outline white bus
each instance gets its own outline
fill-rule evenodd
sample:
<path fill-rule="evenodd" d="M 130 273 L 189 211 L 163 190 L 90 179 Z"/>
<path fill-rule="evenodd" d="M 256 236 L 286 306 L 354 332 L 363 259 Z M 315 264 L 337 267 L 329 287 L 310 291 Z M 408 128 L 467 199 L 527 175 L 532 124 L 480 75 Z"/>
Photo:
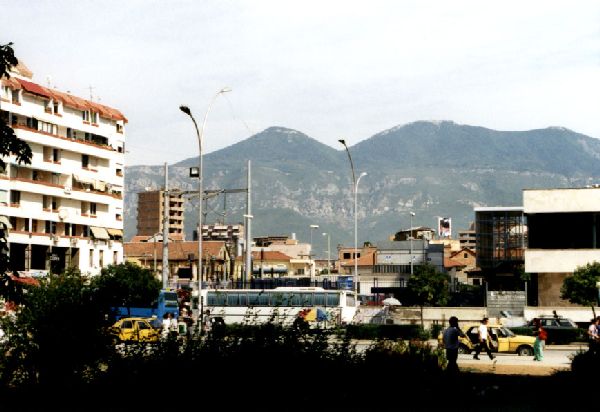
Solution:
<path fill-rule="evenodd" d="M 274 289 L 212 289 L 203 291 L 204 310 L 209 312 L 210 318 L 216 319 L 221 318 L 225 324 L 260 324 L 270 322 L 290 327 L 296 319 L 300 317 L 307 321 L 311 327 L 326 328 L 351 323 L 357 311 L 357 300 L 353 291 L 345 290 L 326 290 L 320 287 L 278 287 Z"/>

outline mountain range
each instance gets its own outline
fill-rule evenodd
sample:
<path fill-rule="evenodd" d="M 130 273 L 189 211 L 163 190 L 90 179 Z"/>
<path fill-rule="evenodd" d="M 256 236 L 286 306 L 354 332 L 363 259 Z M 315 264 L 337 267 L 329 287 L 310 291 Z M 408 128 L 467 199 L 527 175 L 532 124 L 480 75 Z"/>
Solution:
<path fill-rule="evenodd" d="M 473 208 L 480 206 L 522 206 L 522 189 L 529 188 L 580 187 L 597 182 L 600 175 L 600 140 L 559 127 L 522 131 L 498 131 L 476 126 L 460 125 L 450 121 L 418 121 L 383 131 L 350 147 L 356 175 L 368 172 L 360 181 L 358 191 L 358 242 L 387 240 L 394 232 L 410 227 L 410 212 L 414 212 L 413 226 L 436 227 L 437 216 L 451 218 L 453 236 L 459 230 L 468 229 L 474 218 Z M 282 127 L 272 127 L 228 147 L 203 155 L 204 189 L 246 189 L 247 161 L 251 161 L 252 191 L 252 236 L 295 234 L 300 241 L 311 242 L 311 225 L 319 225 L 318 231 L 312 233 L 315 255 L 327 258 L 327 239 L 322 233 L 329 233 L 332 257 L 338 244 L 353 245 L 354 235 L 352 176 L 348 156 L 343 146 L 336 150 L 298 131 Z M 137 192 L 162 188 L 164 181 L 164 166 L 127 166 L 125 177 L 125 237 L 130 239 L 136 232 Z M 230 193 L 207 200 L 205 222 L 242 223 L 246 205 L 246 193 Z M 193 157 L 169 166 L 169 187 L 188 191 L 197 191 L 197 180 L 188 178 L 189 166 L 197 166 L 199 158 Z M 197 195 L 187 202 L 185 217 L 187 239 L 197 223 Z"/>

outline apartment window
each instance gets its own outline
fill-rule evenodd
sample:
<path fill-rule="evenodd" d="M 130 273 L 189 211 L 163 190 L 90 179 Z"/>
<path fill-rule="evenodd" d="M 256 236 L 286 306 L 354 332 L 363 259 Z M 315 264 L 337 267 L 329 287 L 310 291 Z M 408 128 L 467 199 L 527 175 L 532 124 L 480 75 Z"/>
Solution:
<path fill-rule="evenodd" d="M 66 131 L 66 137 L 71 139 L 75 139 L 76 134 L 73 129 L 69 128 L 67 128 Z"/>
<path fill-rule="evenodd" d="M 58 149 L 54 148 L 52 151 L 52 159 L 54 163 L 60 163 L 61 157 L 61 151 Z"/>
<path fill-rule="evenodd" d="M 65 223 L 64 226 L 64 234 L 67 236 L 73 236 L 74 234 L 74 225 L 73 225 L 69 223 Z"/>
<path fill-rule="evenodd" d="M 350 259 L 351 257 L 351 253 L 345 252 L 343 254 L 343 259 Z"/>
<path fill-rule="evenodd" d="M 96 124 L 98 123 L 98 113 L 96 112 L 91 112 L 91 123 Z"/>
<path fill-rule="evenodd" d="M 49 134 L 56 135 L 58 134 L 58 129 L 57 125 L 51 123 L 40 121 L 38 121 L 38 130 Z"/>
<path fill-rule="evenodd" d="M 59 112 L 60 106 L 58 101 L 54 101 L 53 104 L 53 113 L 55 114 L 59 114 Z"/>
<path fill-rule="evenodd" d="M 88 168 L 89 166 L 89 155 L 83 154 L 82 155 L 82 168 Z"/>
<path fill-rule="evenodd" d="M 10 95 L 9 90 L 10 90 L 8 86 L 2 86 L 2 98 L 9 99 Z"/>
<path fill-rule="evenodd" d="M 57 226 L 56 222 L 50 221 L 46 220 L 48 221 L 45 221 L 45 233 L 50 234 L 56 234 L 56 230 Z"/>
<path fill-rule="evenodd" d="M 116 216 L 115 216 L 117 221 L 122 221 L 122 215 L 120 214 L 116 214 Z"/>
<path fill-rule="evenodd" d="M 116 175 L 119 176 L 123 176 L 123 172 L 122 169 L 116 169 Z"/>
<path fill-rule="evenodd" d="M 296 274 L 299 275 L 304 275 L 305 273 L 305 272 L 304 268 L 299 268 L 301 269 L 297 269 Z"/>
<path fill-rule="evenodd" d="M 115 251 L 113 253 L 113 264 L 116 265 L 118 264 L 118 253 L 119 252 Z"/>
<path fill-rule="evenodd" d="M 5 206 L 7 206 L 8 202 L 8 191 L 6 190 L 1 190 L 0 188 L 0 205 Z"/>
<path fill-rule="evenodd" d="M 468 258 L 468 254 L 466 253 L 464 253 L 464 259 L 467 259 Z"/>
<path fill-rule="evenodd" d="M 52 197 L 51 200 L 51 207 L 53 212 L 57 212 L 59 207 L 58 202 L 56 198 Z"/>
<path fill-rule="evenodd" d="M 21 98 L 20 91 L 18 90 L 12 90 L 12 103 L 15 104 L 20 105 Z"/>
<path fill-rule="evenodd" d="M 10 192 L 10 200 L 11 206 L 16 207 L 18 207 L 20 204 L 21 191 L 13 190 Z"/>
<path fill-rule="evenodd" d="M 38 130 L 38 120 L 34 118 L 27 118 L 26 123 L 27 127 L 31 129 Z"/>
<path fill-rule="evenodd" d="M 96 216 L 97 210 L 97 204 L 93 202 L 90 202 L 90 215 L 92 216 Z"/>
<path fill-rule="evenodd" d="M 90 236 L 89 232 L 89 226 L 85 225 L 82 225 L 82 229 L 81 236 L 85 237 L 89 237 Z"/>
<path fill-rule="evenodd" d="M 89 122 L 90 120 L 90 112 L 86 110 L 82 111 L 82 120 L 85 122 Z"/>
<path fill-rule="evenodd" d="M 104 252 L 103 250 L 99 250 L 99 266 L 102 267 L 103 267 L 104 261 Z"/>
<path fill-rule="evenodd" d="M 116 132 L 119 133 L 123 133 L 123 125 L 122 125 L 118 123 L 116 123 Z"/>
<path fill-rule="evenodd" d="M 50 211 L 52 206 L 52 198 L 53 197 L 44 195 L 43 198 L 43 210 L 46 211 Z"/>
<path fill-rule="evenodd" d="M 89 251 L 89 267 L 93 267 L 94 265 L 94 251 L 95 250 L 91 249 Z"/>

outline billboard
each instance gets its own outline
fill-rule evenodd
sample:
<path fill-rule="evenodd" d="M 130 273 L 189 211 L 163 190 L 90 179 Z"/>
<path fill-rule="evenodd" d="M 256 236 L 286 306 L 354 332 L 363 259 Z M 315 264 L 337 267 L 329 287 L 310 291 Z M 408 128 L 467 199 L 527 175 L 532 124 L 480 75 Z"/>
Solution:
<path fill-rule="evenodd" d="M 437 223 L 438 231 L 438 237 L 441 238 L 451 238 L 451 218 L 447 217 L 438 217 L 438 225 Z"/>

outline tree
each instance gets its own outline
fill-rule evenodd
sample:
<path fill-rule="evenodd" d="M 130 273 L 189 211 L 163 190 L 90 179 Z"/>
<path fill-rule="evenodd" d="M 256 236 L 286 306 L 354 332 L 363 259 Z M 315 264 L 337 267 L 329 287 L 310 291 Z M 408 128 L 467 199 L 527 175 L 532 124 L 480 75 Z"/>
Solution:
<path fill-rule="evenodd" d="M 561 298 L 566 299 L 571 303 L 586 306 L 591 306 L 594 318 L 596 315 L 594 306 L 598 303 L 598 291 L 597 282 L 600 281 L 600 262 L 593 262 L 583 266 L 577 267 L 573 275 L 566 277 L 561 288 Z"/>
<path fill-rule="evenodd" d="M 433 305 L 445 305 L 449 299 L 449 284 L 450 278 L 448 274 L 438 271 L 436 267 L 430 264 L 424 264 L 416 267 L 413 274 L 408 281 L 407 288 L 414 301 L 418 302 L 421 310 L 421 327 L 424 327 L 423 314 L 423 307 Z"/>
<path fill-rule="evenodd" d="M 3 118 L 0 118 L 0 169 L 4 169 L 6 164 L 3 158 L 14 154 L 18 163 L 23 163 L 30 164 L 32 154 L 31 149 L 27 143 L 16 137 L 12 128 L 7 124 Z M 12 42 L 4 45 L 0 45 L 0 80 L 6 76 L 7 80 L 10 76 L 9 72 L 12 67 L 18 64 L 18 61 L 14 54 L 12 47 Z"/>
<path fill-rule="evenodd" d="M 100 275 L 92 278 L 91 283 L 92 288 L 96 291 L 96 294 L 107 310 L 113 307 L 149 307 L 155 304 L 162 286 L 161 282 L 155 277 L 151 271 L 131 262 L 127 262 L 119 265 L 111 265 L 102 269 Z"/>
<path fill-rule="evenodd" d="M 86 279 L 77 270 L 71 269 L 61 275 L 52 275 L 41 281 L 39 286 L 30 288 L 23 296 L 23 304 L 16 313 L 14 318 L 6 318 L 3 325 L 9 338 L 0 355 L 0 384 L 41 384 L 45 386 L 68 385 L 90 379 L 100 371 L 99 366 L 111 354 L 112 342 L 100 305 Z"/>
<path fill-rule="evenodd" d="M 4 118 L 0 115 L 0 170 L 5 170 L 6 164 L 3 159 L 11 155 L 15 155 L 18 163 L 31 163 L 32 154 L 31 149 L 27 143 L 16 137 L 13 130 L 6 122 Z M 8 252 L 9 252 L 9 246 L 7 241 L 9 225 L 7 221 L 0 219 L 0 296 L 10 300 L 19 301 L 21 297 L 20 289 L 11 279 L 9 273 L 9 268 L 10 264 Z M 5 77 L 10 78 L 9 72 L 12 67 L 18 64 L 12 48 L 12 42 L 4 45 L 0 45 L 0 80 Z"/>

